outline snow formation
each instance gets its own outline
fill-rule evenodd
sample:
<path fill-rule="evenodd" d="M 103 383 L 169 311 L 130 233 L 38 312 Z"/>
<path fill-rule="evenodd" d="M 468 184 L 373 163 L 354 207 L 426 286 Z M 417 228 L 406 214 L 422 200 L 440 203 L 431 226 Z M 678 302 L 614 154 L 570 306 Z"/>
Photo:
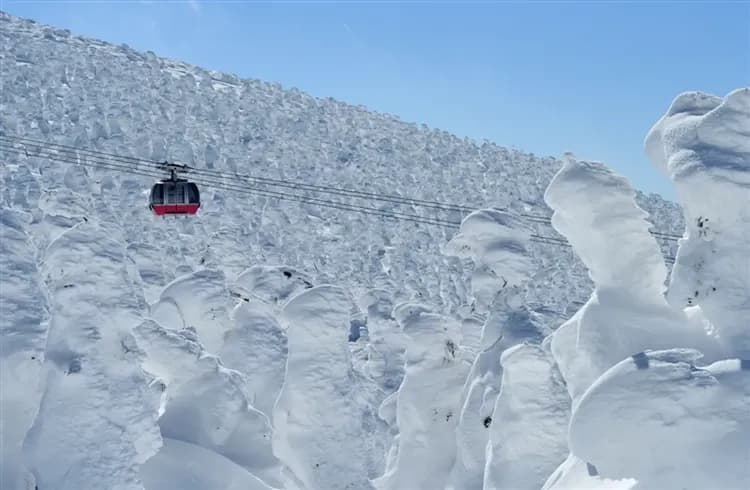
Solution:
<path fill-rule="evenodd" d="M 599 164 L 569 160 L 552 181 L 544 196 L 555 211 L 552 222 L 567 237 L 590 270 L 595 286 L 591 299 L 552 335 L 552 351 L 565 378 L 573 402 L 568 434 L 569 457 L 546 482 L 544 489 L 593 488 L 717 488 L 737 490 L 750 487 L 750 361 L 747 356 L 750 271 L 750 230 L 747 213 L 750 208 L 750 88 L 743 88 L 721 98 L 699 93 L 680 94 L 646 137 L 646 149 L 653 161 L 670 175 L 678 189 L 688 223 L 668 286 L 664 287 L 665 271 L 628 183 Z M 593 202 L 600 206 L 581 209 Z"/>
<path fill-rule="evenodd" d="M 666 114 L 653 127 L 646 140 L 647 150 L 652 160 L 670 175 L 683 204 L 686 224 L 685 234 L 678 253 L 668 295 L 669 300 L 676 308 L 697 304 L 716 330 L 716 335 L 728 355 L 750 358 L 750 336 L 747 329 L 750 316 L 750 189 L 748 166 L 750 159 L 750 87 L 733 91 L 725 99 L 700 93 L 685 93 L 676 98 Z"/>
<path fill-rule="evenodd" d="M 203 207 L 196 217 L 162 219 L 151 216 L 144 202 L 151 180 L 138 175 L 50 161 L 43 149 L 29 144 L 19 153 L 0 142 L 0 486 L 4 489 L 394 489 L 741 489 L 750 488 L 750 214 L 750 89 L 740 89 L 723 98 L 694 93 L 681 94 L 645 139 L 648 155 L 675 181 L 685 221 L 678 206 L 638 192 L 604 165 L 568 157 L 562 162 L 475 143 L 350 106 L 136 52 L 0 13 L 0 136 L 20 136 L 154 160 L 173 159 L 198 167 L 470 205 L 473 213 L 443 212 L 439 217 L 461 223 L 453 230 L 253 196 L 203 188 Z M 439 211 L 379 202 L 380 209 L 438 217 Z M 678 243 L 648 233 L 652 230 L 684 236 Z M 570 249 L 539 237 L 567 238 Z M 553 228 L 530 215 L 550 216 Z M 677 254 L 674 269 L 662 256 Z"/>

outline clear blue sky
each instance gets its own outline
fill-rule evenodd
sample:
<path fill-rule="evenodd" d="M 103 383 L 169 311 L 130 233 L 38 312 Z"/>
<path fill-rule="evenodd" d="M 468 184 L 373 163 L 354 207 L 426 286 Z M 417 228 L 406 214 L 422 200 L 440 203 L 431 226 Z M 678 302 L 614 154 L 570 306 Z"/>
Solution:
<path fill-rule="evenodd" d="M 36 1 L 0 0 L 2 10 L 86 35 L 210 68 L 295 87 L 317 96 L 327 96 L 480 140 L 484 138 L 541 155 L 558 156 L 569 149 L 582 158 L 601 160 L 629 178 L 639 189 L 675 198 L 670 182 L 648 162 L 641 145 L 646 133 L 678 93 L 693 89 L 723 95 L 735 88 L 750 85 L 750 2 L 571 1 L 563 2 L 317 1 L 126 1 Z"/>

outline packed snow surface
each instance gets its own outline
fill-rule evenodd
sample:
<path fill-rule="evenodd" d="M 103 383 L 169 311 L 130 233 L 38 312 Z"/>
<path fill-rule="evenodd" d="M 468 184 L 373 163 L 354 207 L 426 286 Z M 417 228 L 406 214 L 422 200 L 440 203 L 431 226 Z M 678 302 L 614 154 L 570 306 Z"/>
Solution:
<path fill-rule="evenodd" d="M 681 205 L 642 194 L 603 164 L 566 156 L 561 162 L 466 140 L 357 107 L 136 52 L 0 13 L 0 277 L 0 486 L 4 490 L 94 489 L 181 490 L 285 489 L 626 490 L 750 489 L 750 88 L 739 89 L 723 97 L 697 93 L 680 94 L 646 137 L 646 153 L 674 181 Z M 42 146 L 12 144 L 18 136 L 158 161 L 169 159 L 228 175 L 235 172 L 466 205 L 474 212 L 443 211 L 400 203 L 368 202 L 382 211 L 407 212 L 456 222 L 455 228 L 396 221 L 303 203 L 204 187 L 201 212 L 191 218 L 155 218 L 144 205 L 152 178 L 74 163 L 92 163 L 82 155 L 55 162 Z"/>

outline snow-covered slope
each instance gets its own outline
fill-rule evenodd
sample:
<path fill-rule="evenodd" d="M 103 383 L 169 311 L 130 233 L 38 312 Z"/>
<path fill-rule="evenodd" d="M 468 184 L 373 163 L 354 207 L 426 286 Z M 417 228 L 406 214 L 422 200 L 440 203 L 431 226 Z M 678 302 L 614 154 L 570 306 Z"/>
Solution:
<path fill-rule="evenodd" d="M 6 133 L 159 161 L 167 159 L 228 173 L 235 172 L 461 204 L 477 209 L 495 207 L 549 216 L 542 193 L 561 162 L 495 146 L 488 142 L 478 143 L 329 99 L 320 99 L 276 85 L 209 71 L 128 48 L 76 37 L 67 32 L 5 16 L 0 19 L 2 78 L 0 129 Z M 456 230 L 390 220 L 311 205 L 203 189 L 203 208 L 194 220 L 166 224 L 148 215 L 143 194 L 152 179 L 96 170 L 67 168 L 31 157 L 23 161 L 44 172 L 44 186 L 64 182 L 86 198 L 102 195 L 118 210 L 114 218 L 124 228 L 132 256 L 149 286 L 149 295 L 190 267 L 218 267 L 231 279 L 251 265 L 285 265 L 309 274 L 315 284 L 346 278 L 348 287 L 387 289 L 400 302 L 418 298 L 451 313 L 466 301 L 467 278 L 459 262 L 441 254 L 441 248 Z M 570 301 L 583 301 L 590 285 L 578 257 L 555 246 L 533 243 L 534 255 L 552 286 L 537 280 L 530 297 L 556 324 Z M 640 196 L 656 227 L 664 232 L 682 234 L 682 222 L 678 207 L 655 196 Z M 380 208 L 459 221 L 465 216 L 455 213 L 378 202 Z M 532 225 L 538 234 L 557 236 L 549 225 Z M 80 211 L 85 214 L 98 207 L 92 199 Z M 353 204 L 364 204 L 358 199 L 342 199 Z"/>
<path fill-rule="evenodd" d="M 680 96 L 648 137 L 648 152 L 674 177 L 689 221 L 685 231 L 679 206 L 639 192 L 599 163 L 545 159 L 402 122 L 395 118 L 268 84 L 208 71 L 0 14 L 0 136 L 20 136 L 155 160 L 169 159 L 226 173 L 238 172 L 468 205 L 477 210 L 469 215 L 380 202 L 378 207 L 462 222 L 454 229 L 394 221 L 339 210 L 205 188 L 201 212 L 192 218 L 155 218 L 144 205 L 150 178 L 51 161 L 32 144 L 19 154 L 0 144 L 0 370 L 0 484 L 3 489 L 358 489 L 707 488 L 745 488 L 744 458 L 749 454 L 747 327 L 748 208 L 747 89 L 723 99 L 693 94 Z M 685 236 L 673 275 L 660 255 L 677 252 L 675 243 L 650 236 L 648 227 Z M 537 236 L 567 237 L 573 248 L 538 241 Z M 522 214 L 551 215 L 556 229 Z M 649 440 L 657 450 L 641 453 L 640 440 Z"/>

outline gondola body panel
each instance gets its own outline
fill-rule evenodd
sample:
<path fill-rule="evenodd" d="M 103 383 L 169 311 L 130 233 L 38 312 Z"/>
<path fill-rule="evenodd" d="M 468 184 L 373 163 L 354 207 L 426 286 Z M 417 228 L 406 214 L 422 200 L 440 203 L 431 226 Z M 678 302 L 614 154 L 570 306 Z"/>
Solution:
<path fill-rule="evenodd" d="M 156 216 L 173 215 L 193 215 L 197 213 L 200 207 L 200 194 L 197 185 L 184 179 L 172 179 L 159 182 L 153 185 L 151 192 L 149 207 Z"/>

